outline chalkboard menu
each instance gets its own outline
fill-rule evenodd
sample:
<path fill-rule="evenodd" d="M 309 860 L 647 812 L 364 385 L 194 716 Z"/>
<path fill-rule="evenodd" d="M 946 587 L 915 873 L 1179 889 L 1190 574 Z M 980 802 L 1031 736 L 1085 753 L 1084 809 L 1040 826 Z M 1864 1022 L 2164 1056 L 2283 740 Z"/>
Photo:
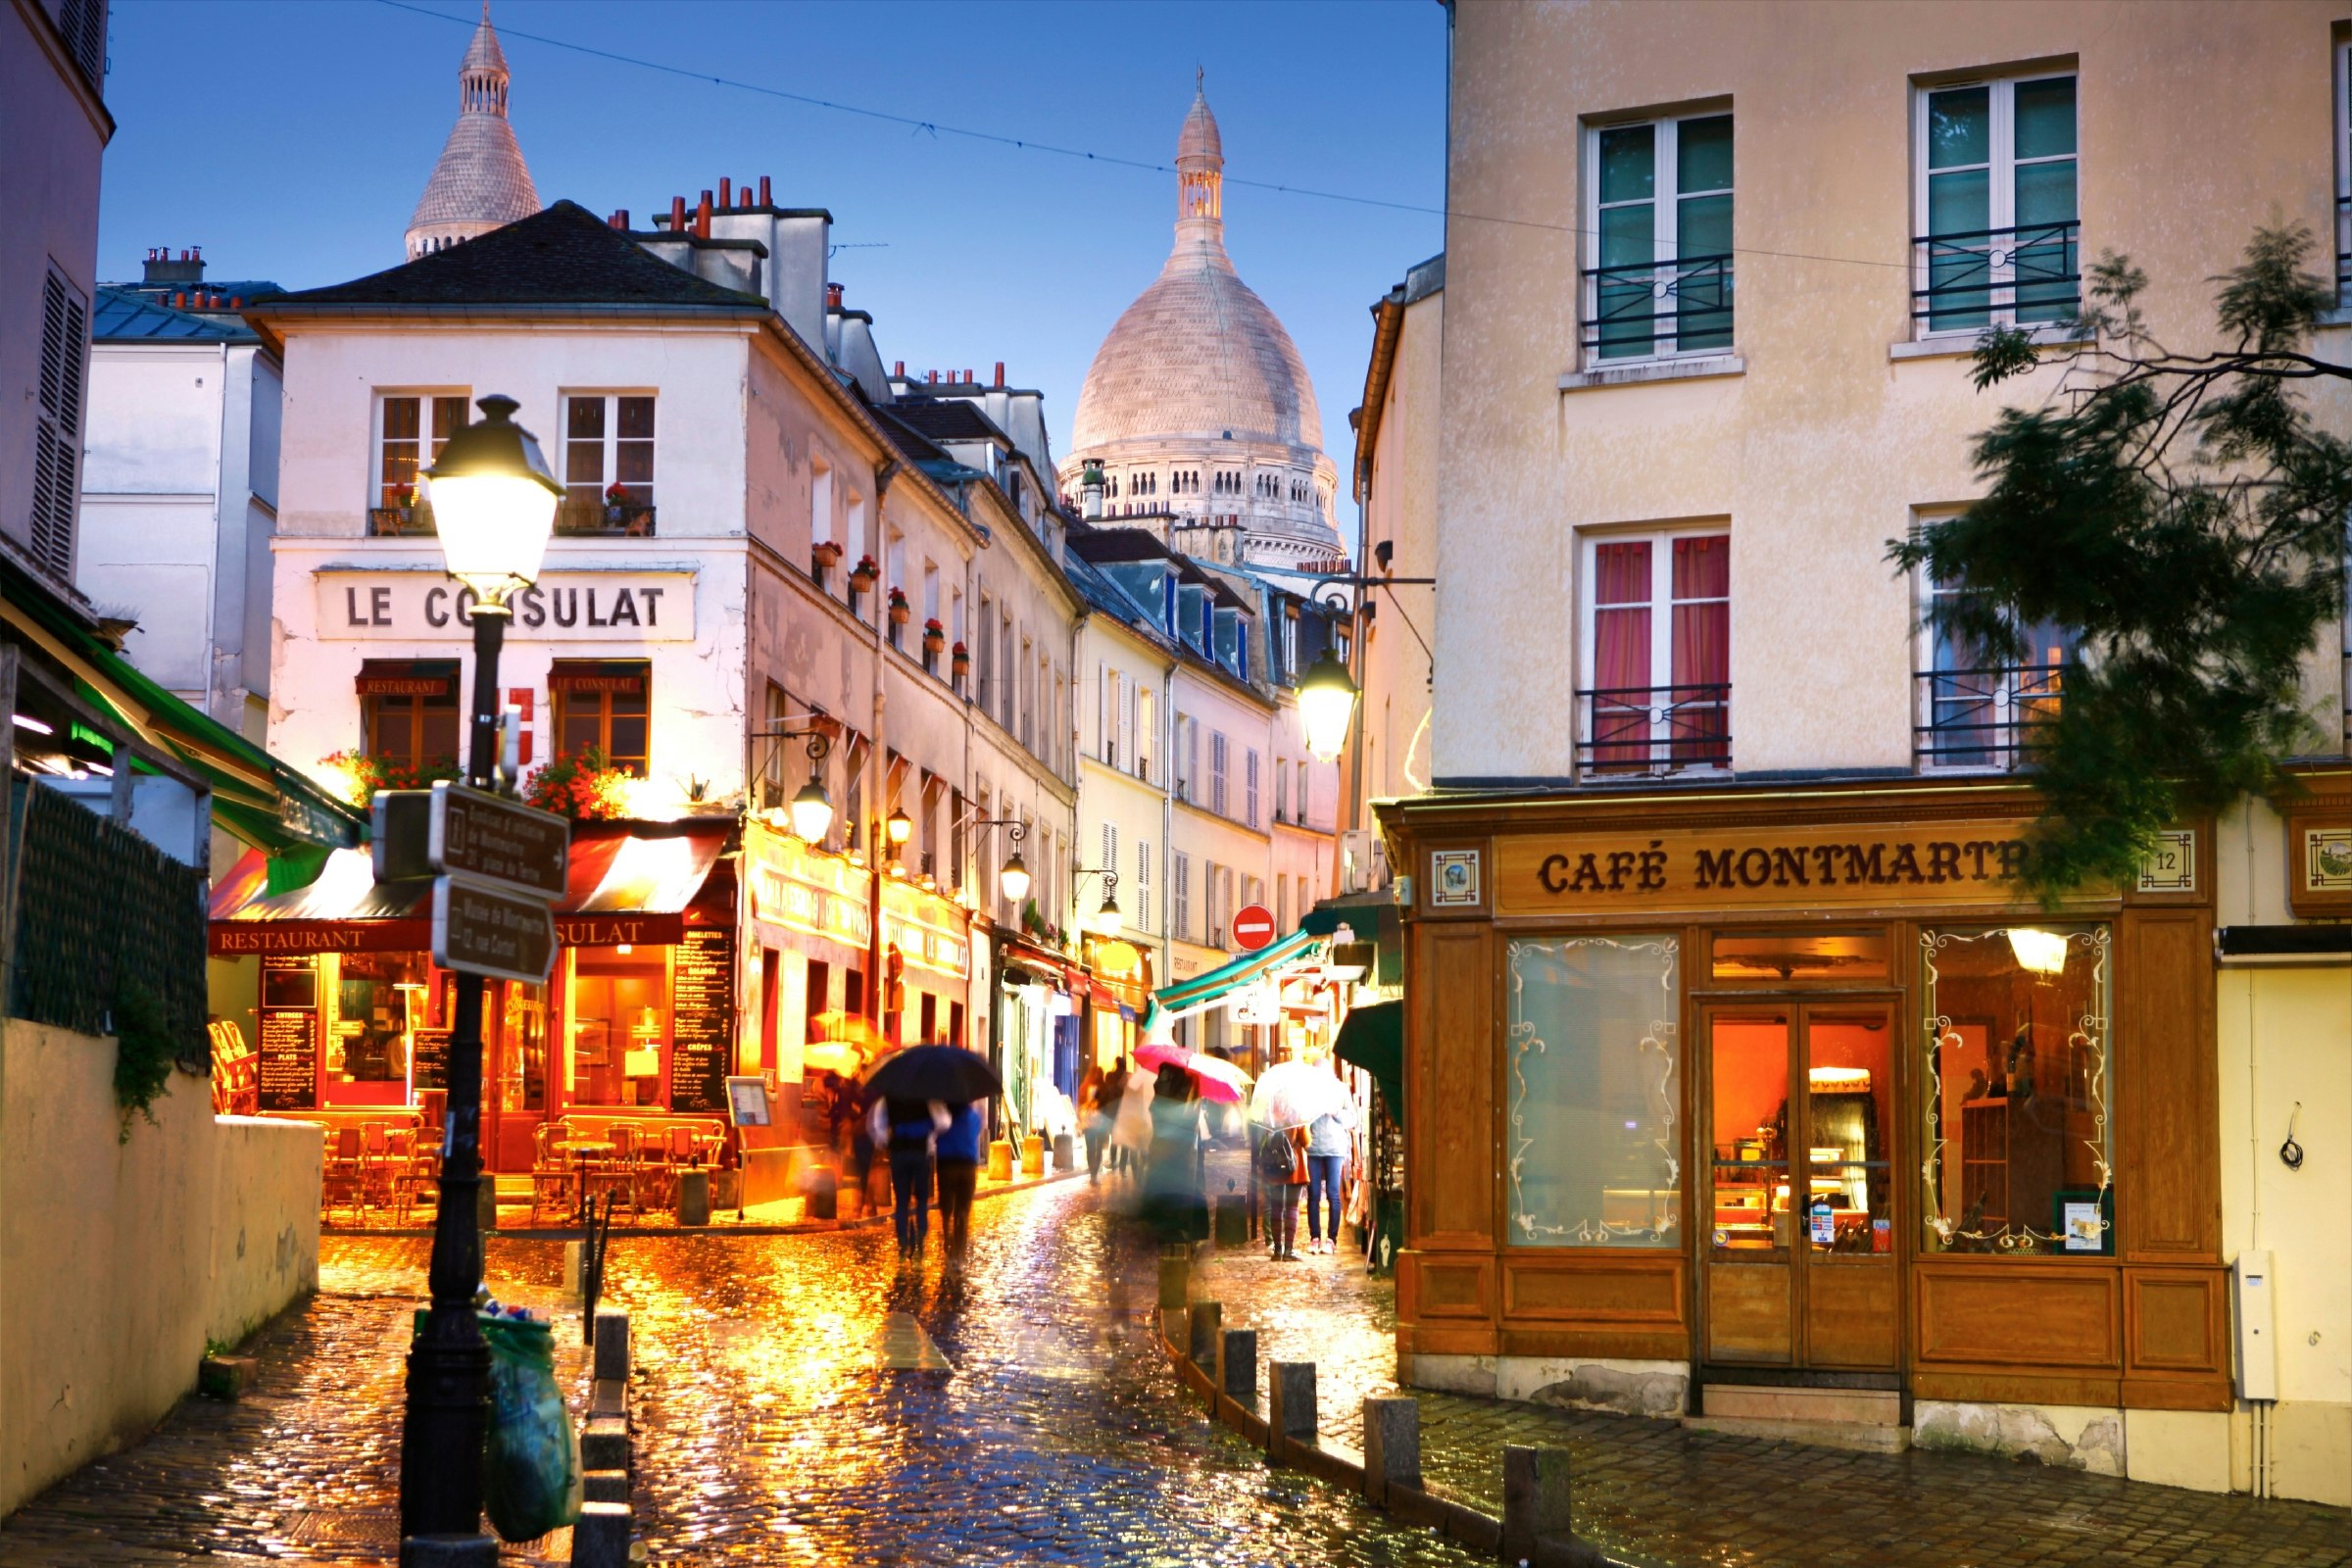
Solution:
<path fill-rule="evenodd" d="M 411 1067 L 413 1087 L 417 1090 L 447 1088 L 447 1066 L 451 1034 L 446 1030 L 418 1030 L 414 1034 Z"/>
<path fill-rule="evenodd" d="M 675 955 L 672 985 L 671 1110 L 722 1112 L 727 1108 L 726 1078 L 733 1064 L 734 990 L 734 932 L 727 928 L 688 926 Z"/>
<path fill-rule="evenodd" d="M 318 1023 L 315 958 L 307 957 L 264 957 L 262 992 L 264 1004 L 259 1010 L 258 1108 L 262 1110 L 301 1110 L 317 1108 Z M 307 1000 L 308 1005 L 270 1005 L 270 1001 Z"/>

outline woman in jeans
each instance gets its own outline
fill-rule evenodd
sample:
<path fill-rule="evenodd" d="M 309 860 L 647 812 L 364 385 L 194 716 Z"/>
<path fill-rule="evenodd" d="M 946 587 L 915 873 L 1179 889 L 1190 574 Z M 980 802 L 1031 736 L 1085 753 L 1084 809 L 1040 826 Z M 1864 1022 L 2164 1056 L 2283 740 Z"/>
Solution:
<path fill-rule="evenodd" d="M 876 1100 L 867 1123 L 874 1146 L 887 1149 L 896 1202 L 895 1219 L 898 1245 L 902 1257 L 921 1250 L 927 1231 L 929 1199 L 933 1181 L 933 1148 L 938 1135 L 951 1125 L 952 1117 L 942 1102 L 892 1098 Z"/>
<path fill-rule="evenodd" d="M 1299 1256 L 1296 1249 L 1299 1198 L 1308 1180 L 1306 1155 L 1307 1136 L 1302 1128 L 1264 1131 L 1256 1152 L 1254 1167 L 1264 1189 L 1267 1204 L 1264 1224 L 1273 1261 L 1295 1261 Z"/>
<path fill-rule="evenodd" d="M 1349 1153 L 1352 1117 L 1334 1112 L 1317 1117 L 1308 1127 L 1306 1159 L 1308 1171 L 1306 1207 L 1311 1252 L 1333 1253 L 1340 1232 L 1342 1205 L 1342 1180 Z M 1328 1235 L 1323 1226 L 1328 1211 Z"/>

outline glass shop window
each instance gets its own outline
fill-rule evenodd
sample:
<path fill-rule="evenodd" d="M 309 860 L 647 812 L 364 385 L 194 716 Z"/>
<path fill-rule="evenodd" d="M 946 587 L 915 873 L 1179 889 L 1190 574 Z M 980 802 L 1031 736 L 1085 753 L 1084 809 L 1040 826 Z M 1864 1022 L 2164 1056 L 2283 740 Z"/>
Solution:
<path fill-rule="evenodd" d="M 550 674 L 558 754 L 574 759 L 594 750 L 611 765 L 638 779 L 649 776 L 650 733 L 650 663 L 630 662 L 557 661 Z"/>
<path fill-rule="evenodd" d="M 1509 1242 L 1520 1246 L 1673 1248 L 1680 1246 L 1680 1008 L 1679 941 L 1670 935 L 1569 937 L 1513 941 L 1509 946 L 1508 1116 Z"/>
<path fill-rule="evenodd" d="M 569 1024 L 572 1103 L 583 1105 L 649 1105 L 663 1103 L 664 1059 L 670 1036 L 668 948 L 631 951 L 613 948 L 574 950 Z"/>
<path fill-rule="evenodd" d="M 546 1004 L 544 988 L 508 982 L 499 985 L 501 1030 L 496 1061 L 499 1108 L 506 1111 L 545 1110 L 546 1069 Z"/>
<path fill-rule="evenodd" d="M 421 955 L 399 953 L 357 953 L 339 955 L 332 1015 L 328 1021 L 324 1048 L 328 1080 L 346 1083 L 407 1083 L 417 1030 L 428 1027 L 426 962 Z"/>
<path fill-rule="evenodd" d="M 1889 975 L 1889 942 L 1884 931 L 1723 932 L 1711 939 L 1711 977 L 1717 981 L 1761 981 L 1777 983 L 1799 981 L 1885 981 Z"/>
<path fill-rule="evenodd" d="M 2037 1255 L 2112 1255 L 2114 1208 L 2111 1156 L 2110 927 L 2094 926 L 1922 931 L 1925 989 L 1925 1250 L 1932 1251 Z"/>

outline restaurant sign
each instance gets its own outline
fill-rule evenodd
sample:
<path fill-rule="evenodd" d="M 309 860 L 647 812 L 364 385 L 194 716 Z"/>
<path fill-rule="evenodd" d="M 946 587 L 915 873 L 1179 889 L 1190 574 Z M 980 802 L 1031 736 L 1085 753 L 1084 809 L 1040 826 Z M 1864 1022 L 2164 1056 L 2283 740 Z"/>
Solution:
<path fill-rule="evenodd" d="M 1732 828 L 1662 834 L 1620 832 L 1500 839 L 1496 845 L 1495 895 L 1498 914 L 1597 913 L 1626 910 L 1923 904 L 2002 904 L 2015 901 L 2030 850 L 2024 820 L 1788 829 Z"/>
<path fill-rule="evenodd" d="M 550 570 L 514 596 L 509 642 L 626 642 L 692 641 L 696 634 L 693 570 L 641 571 Z M 316 572 L 317 635 L 320 640 L 384 640 L 415 643 L 468 640 L 473 593 L 437 571 L 328 569 Z"/>

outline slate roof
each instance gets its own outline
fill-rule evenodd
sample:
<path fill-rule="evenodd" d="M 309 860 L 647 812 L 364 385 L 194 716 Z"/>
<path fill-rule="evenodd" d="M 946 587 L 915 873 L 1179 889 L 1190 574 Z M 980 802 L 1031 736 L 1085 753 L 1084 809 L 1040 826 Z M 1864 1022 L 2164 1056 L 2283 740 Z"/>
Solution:
<path fill-rule="evenodd" d="M 258 334 L 238 318 L 179 311 L 133 291 L 100 285 L 90 329 L 93 342 L 172 341 L 257 342 Z"/>
<path fill-rule="evenodd" d="M 355 280 L 280 296 L 269 306 L 416 306 L 581 305 L 749 308 L 766 311 L 763 296 L 722 288 L 646 253 L 639 245 L 576 203 L 561 200 L 546 210 L 464 243 Z"/>
<path fill-rule="evenodd" d="M 891 414 L 907 426 L 934 441 L 993 441 L 1010 447 L 1010 439 L 978 408 L 964 399 L 935 399 L 919 397 L 900 399 L 889 406 Z"/>

